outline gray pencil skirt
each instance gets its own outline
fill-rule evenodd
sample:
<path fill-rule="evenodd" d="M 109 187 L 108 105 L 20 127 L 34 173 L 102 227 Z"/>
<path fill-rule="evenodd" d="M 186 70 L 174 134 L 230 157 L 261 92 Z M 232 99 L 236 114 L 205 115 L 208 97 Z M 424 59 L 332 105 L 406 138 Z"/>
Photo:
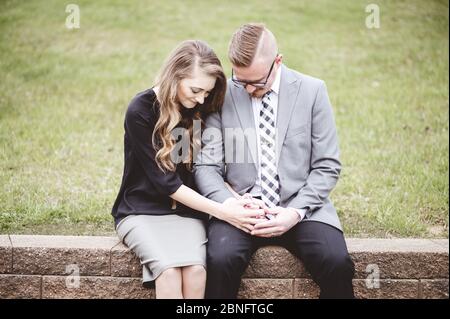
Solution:
<path fill-rule="evenodd" d="M 206 248 L 207 238 L 204 224 L 201 220 L 172 214 L 173 215 L 131 215 L 121 220 L 117 226 L 116 230 L 121 241 L 133 251 L 139 257 L 143 270 L 143 283 L 153 282 L 161 273 L 169 268 L 189 266 L 190 265 L 202 265 L 206 268 Z"/>

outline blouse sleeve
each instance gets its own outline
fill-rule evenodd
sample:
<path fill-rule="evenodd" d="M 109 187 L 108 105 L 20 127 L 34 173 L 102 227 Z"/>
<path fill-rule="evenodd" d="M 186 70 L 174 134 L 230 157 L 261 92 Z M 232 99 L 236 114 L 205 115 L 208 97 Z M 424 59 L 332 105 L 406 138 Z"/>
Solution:
<path fill-rule="evenodd" d="M 169 171 L 164 172 L 160 170 L 155 160 L 156 152 L 152 144 L 152 135 L 155 124 L 150 122 L 141 112 L 131 105 L 129 106 L 125 118 L 125 129 L 129 136 L 132 150 L 143 169 L 143 172 L 147 177 L 150 182 L 154 186 L 157 191 L 163 195 L 170 195 L 176 192 L 183 183 L 177 173 Z"/>

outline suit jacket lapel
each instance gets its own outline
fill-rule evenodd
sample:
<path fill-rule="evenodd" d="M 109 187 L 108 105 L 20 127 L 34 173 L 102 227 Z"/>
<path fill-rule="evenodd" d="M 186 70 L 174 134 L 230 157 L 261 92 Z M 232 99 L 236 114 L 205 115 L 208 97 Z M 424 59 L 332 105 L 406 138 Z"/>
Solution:
<path fill-rule="evenodd" d="M 300 83 L 301 81 L 296 79 L 291 73 L 292 71 L 283 65 L 281 74 L 279 95 L 277 117 L 277 154 L 276 158 L 278 163 L 281 150 L 284 141 L 291 116 L 294 109 L 299 91 Z"/>

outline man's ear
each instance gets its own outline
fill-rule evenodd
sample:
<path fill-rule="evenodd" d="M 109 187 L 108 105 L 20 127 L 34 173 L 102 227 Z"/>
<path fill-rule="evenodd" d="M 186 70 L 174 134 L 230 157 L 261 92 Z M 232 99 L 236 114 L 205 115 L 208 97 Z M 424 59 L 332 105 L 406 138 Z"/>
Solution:
<path fill-rule="evenodd" d="M 279 64 L 283 63 L 282 62 L 283 56 L 282 54 L 279 54 L 276 59 L 276 63 Z"/>

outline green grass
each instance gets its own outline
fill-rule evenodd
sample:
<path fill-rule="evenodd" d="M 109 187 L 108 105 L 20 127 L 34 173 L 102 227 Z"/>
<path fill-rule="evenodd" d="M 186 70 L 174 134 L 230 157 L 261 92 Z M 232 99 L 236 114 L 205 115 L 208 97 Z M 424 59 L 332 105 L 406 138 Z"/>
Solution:
<path fill-rule="evenodd" d="M 0 1 L 0 233 L 114 234 L 110 210 L 120 185 L 123 163 L 123 115 L 129 101 L 137 92 L 150 86 L 158 68 L 170 50 L 181 40 L 195 38 L 206 40 L 216 51 L 230 76 L 230 65 L 226 57 L 228 41 L 237 26 L 250 21 L 264 21 L 277 37 L 284 61 L 288 66 L 326 81 L 337 121 L 343 167 L 342 176 L 332 196 L 348 237 L 448 237 L 449 142 L 448 135 L 449 109 L 449 82 L 448 1 L 377 1 L 381 11 L 381 29 L 365 28 L 365 6 L 372 2 L 355 0 L 339 1 L 229 1 L 76 1 L 81 11 L 81 29 L 65 29 L 65 1 L 37 1 Z"/>

